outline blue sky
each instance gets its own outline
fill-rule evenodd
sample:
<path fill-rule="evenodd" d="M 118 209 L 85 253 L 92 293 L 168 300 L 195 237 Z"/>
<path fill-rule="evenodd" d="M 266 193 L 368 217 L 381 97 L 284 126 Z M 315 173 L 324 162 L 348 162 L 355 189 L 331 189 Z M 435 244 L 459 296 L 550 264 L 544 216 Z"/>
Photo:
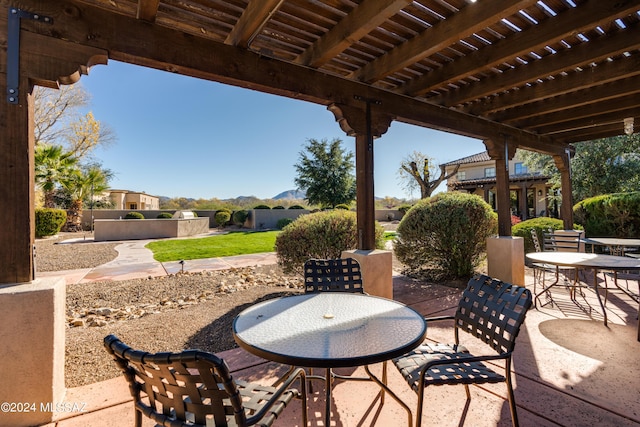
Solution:
<path fill-rule="evenodd" d="M 107 124 L 115 131 L 117 142 L 95 152 L 95 156 L 116 175 L 110 184 L 112 188 L 143 192 L 156 196 L 224 199 L 252 195 L 266 200 L 281 192 L 295 188 L 295 166 L 308 139 L 342 139 L 344 149 L 355 152 L 355 138 L 346 136 L 324 106 L 117 62 L 111 60 L 108 66 L 96 65 L 80 80 L 91 96 L 90 109 L 98 120 Z M 374 142 L 375 193 L 377 197 L 416 198 L 420 194 L 407 194 L 396 175 L 402 159 L 414 151 L 419 151 L 443 163 L 486 150 L 481 141 L 393 121 L 387 133 Z"/>

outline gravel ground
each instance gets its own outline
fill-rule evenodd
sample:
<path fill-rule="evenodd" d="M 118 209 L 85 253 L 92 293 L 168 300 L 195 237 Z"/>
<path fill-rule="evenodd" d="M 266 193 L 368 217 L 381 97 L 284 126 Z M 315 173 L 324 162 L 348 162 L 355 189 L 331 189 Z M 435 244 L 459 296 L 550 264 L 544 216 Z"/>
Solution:
<path fill-rule="evenodd" d="M 284 275 L 276 265 L 257 267 L 121 281 L 105 281 L 67 286 L 67 312 L 69 324 L 66 335 L 65 383 L 67 387 L 75 387 L 112 378 L 122 374 L 102 346 L 102 339 L 109 334 L 115 334 L 130 346 L 151 352 L 162 351 L 180 351 L 186 348 L 199 348 L 206 351 L 217 352 L 237 347 L 231 335 L 231 323 L 236 314 L 246 307 L 264 299 L 301 292 L 302 280 L 298 277 Z M 62 245 L 56 243 L 69 238 L 75 238 L 79 232 L 36 241 L 37 271 L 54 271 L 94 267 L 112 260 L 117 256 L 116 243 L 82 243 Z M 74 318 L 79 326 L 73 326 Z"/>
<path fill-rule="evenodd" d="M 57 244 L 65 239 L 81 239 L 85 237 L 85 233 L 60 233 L 59 235 L 44 239 L 37 239 L 35 243 L 36 248 L 36 252 L 35 262 L 37 271 L 45 272 L 78 269 L 92 268 L 105 263 L 111 261 L 117 257 L 118 253 L 114 248 L 120 243 L 97 243 L 89 240 L 87 243 L 67 244 Z"/>

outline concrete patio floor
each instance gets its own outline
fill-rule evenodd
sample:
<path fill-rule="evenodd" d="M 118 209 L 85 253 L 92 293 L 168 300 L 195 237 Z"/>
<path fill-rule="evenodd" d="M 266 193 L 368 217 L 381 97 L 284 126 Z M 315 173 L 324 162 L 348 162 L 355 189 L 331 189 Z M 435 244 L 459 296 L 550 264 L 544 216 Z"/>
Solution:
<path fill-rule="evenodd" d="M 600 307 L 592 290 L 588 289 L 577 305 L 568 298 L 568 292 L 563 286 L 552 289 L 555 305 L 531 309 L 518 339 L 514 356 L 515 379 L 514 383 L 520 426 L 640 426 L 640 344 L 637 340 L 638 303 L 619 290 L 609 290 L 607 306 L 609 325 L 605 328 Z M 423 424 L 441 426 L 511 426 L 505 384 L 471 387 L 472 398 L 467 407 L 464 386 L 429 387 L 426 392 Z M 119 378 L 67 390 L 65 402 L 87 404 L 82 414 L 66 414 L 46 427 L 108 427 L 133 425 L 133 406 L 124 378 Z M 407 424 L 407 413 L 388 395 L 382 406 L 377 396 L 379 389 L 374 383 L 337 380 L 334 384 L 331 426 L 398 426 Z M 444 286 L 425 285 L 397 275 L 394 279 L 394 298 L 413 307 L 425 315 L 440 315 L 454 312 L 461 290 Z M 268 384 L 285 370 L 284 366 L 257 358 L 240 349 L 234 349 L 218 354 L 226 360 L 234 372 L 234 377 Z M 316 383 L 308 403 L 310 426 L 323 426 L 324 388 L 323 383 Z M 417 398 L 390 363 L 388 385 L 414 410 Z M 277 426 L 300 426 L 300 401 L 293 401 L 276 421 Z M 428 338 L 435 341 L 453 341 L 451 324 L 428 325 Z M 365 372 L 362 367 L 338 372 Z M 527 286 L 532 287 L 532 276 L 527 271 Z M 373 365 L 372 370 L 379 373 L 382 365 Z M 473 352 L 482 349 L 474 344 L 469 346 Z M 638 293 L 637 282 L 631 282 L 632 289 Z M 143 426 L 153 426 L 149 420 L 145 418 Z"/>

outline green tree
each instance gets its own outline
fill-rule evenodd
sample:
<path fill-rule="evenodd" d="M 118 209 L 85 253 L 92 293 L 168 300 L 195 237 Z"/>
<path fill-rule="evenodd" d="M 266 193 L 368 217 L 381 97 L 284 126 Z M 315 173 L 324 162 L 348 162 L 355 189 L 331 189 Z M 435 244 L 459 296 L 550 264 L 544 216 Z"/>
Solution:
<path fill-rule="evenodd" d="M 398 175 L 406 190 L 411 194 L 416 188 L 420 188 L 421 199 L 428 198 L 443 181 L 456 174 L 460 165 L 456 165 L 454 169 L 450 174 L 446 174 L 445 167 L 442 165 L 437 166 L 434 159 L 418 151 L 415 151 L 403 159 L 398 171 Z"/>
<path fill-rule="evenodd" d="M 640 185 L 640 135 L 634 134 L 629 136 L 625 135 L 574 144 L 575 148 L 575 155 L 571 158 L 572 194 L 574 203 L 597 195 L 632 191 L 636 191 Z M 560 188 L 560 175 L 551 156 L 527 151 L 520 153 L 525 164 L 531 169 L 540 170 L 551 177 L 549 181 L 553 188 Z"/>
<path fill-rule="evenodd" d="M 305 148 L 306 152 L 300 152 L 299 163 L 295 165 L 297 173 L 295 183 L 300 190 L 306 191 L 306 198 L 311 205 L 319 205 L 324 208 L 332 208 L 339 204 L 350 204 L 356 197 L 356 186 L 355 177 L 352 172 L 354 168 L 353 159 L 353 153 L 345 151 L 341 146 L 342 140 L 334 139 L 330 142 L 324 139 L 320 141 L 311 138 Z"/>
<path fill-rule="evenodd" d="M 84 201 L 87 197 L 91 197 L 95 194 L 100 194 L 109 188 L 109 182 L 113 175 L 112 171 L 102 168 L 100 164 L 94 163 L 77 168 L 61 180 L 61 184 L 64 189 L 70 196 L 70 203 L 67 214 L 67 222 L 65 228 L 68 231 L 78 231 L 82 230 L 81 218 L 83 209 Z"/>
<path fill-rule="evenodd" d="M 65 179 L 77 166 L 78 162 L 77 158 L 72 156 L 72 153 L 64 152 L 62 146 L 45 144 L 40 144 L 35 149 L 34 155 L 36 184 L 43 191 L 44 197 L 44 207 L 49 208 L 55 208 L 55 203 L 54 196 L 61 180 Z"/>

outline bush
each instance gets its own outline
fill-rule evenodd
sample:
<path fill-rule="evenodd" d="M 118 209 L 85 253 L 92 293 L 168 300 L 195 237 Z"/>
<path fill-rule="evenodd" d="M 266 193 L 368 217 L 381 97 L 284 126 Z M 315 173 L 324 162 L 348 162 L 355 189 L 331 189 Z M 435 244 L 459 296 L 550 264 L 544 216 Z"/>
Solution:
<path fill-rule="evenodd" d="M 66 223 L 67 215 L 65 210 L 48 208 L 35 209 L 35 235 L 39 238 L 41 237 L 52 236 L 58 233 L 63 225 Z"/>
<path fill-rule="evenodd" d="M 172 218 L 173 216 L 171 213 L 167 212 L 162 212 L 156 217 L 159 219 L 165 219 Z"/>
<path fill-rule="evenodd" d="M 130 212 L 125 215 L 124 219 L 145 219 L 144 215 L 142 213 L 138 212 Z"/>
<path fill-rule="evenodd" d="M 275 206 L 271 209 L 275 210 L 278 209 L 278 210 L 283 209 L 285 209 L 285 207 L 281 205 L 277 205 L 279 206 Z"/>
<path fill-rule="evenodd" d="M 478 196 L 462 193 L 441 193 L 431 198 L 421 200 L 408 211 L 401 221 L 397 229 L 397 239 L 395 243 L 395 253 L 398 259 L 407 266 L 410 273 L 425 274 L 433 279 L 454 278 L 467 278 L 473 275 L 475 269 L 481 262 L 486 252 L 486 239 L 497 232 L 497 215 L 492 211 L 491 207 Z"/>
<path fill-rule="evenodd" d="M 288 225 L 294 221 L 294 219 L 290 218 L 282 218 L 277 221 L 276 227 L 281 230 Z"/>
<path fill-rule="evenodd" d="M 628 193 L 615 193 L 598 196 L 586 199 L 576 204 L 573 208 L 575 221 L 583 226 L 587 237 L 603 237 L 636 238 L 640 237 L 640 192 L 630 192 Z"/>
<path fill-rule="evenodd" d="M 311 258 L 340 258 L 342 251 L 356 249 L 358 244 L 358 233 L 356 223 L 356 213 L 351 211 L 331 210 L 301 216 L 283 229 L 277 237 L 275 246 L 279 264 L 286 273 L 296 272 L 302 274 L 304 262 Z M 375 228 L 376 247 L 382 249 L 384 245 L 384 230 L 377 222 Z"/>
<path fill-rule="evenodd" d="M 225 225 L 230 221 L 231 217 L 231 213 L 227 210 L 220 210 L 215 213 L 214 218 L 216 225 L 220 226 L 224 226 Z"/>
<path fill-rule="evenodd" d="M 545 217 L 540 217 L 519 222 L 515 225 L 512 226 L 512 236 L 522 237 L 524 240 L 524 249 L 525 253 L 534 252 L 535 248 L 531 235 L 531 229 L 535 229 L 538 236 L 539 242 L 542 242 L 542 232 L 550 229 L 557 230 L 564 230 L 563 220 Z M 576 225 L 574 228 L 582 228 Z"/>
<path fill-rule="evenodd" d="M 244 210 L 238 210 L 240 211 L 235 211 L 232 216 L 233 223 L 234 225 L 243 226 L 249 215 L 248 211 Z"/>
<path fill-rule="evenodd" d="M 253 209 L 271 209 L 271 207 L 267 205 L 261 204 L 260 205 L 254 206 Z"/>
<path fill-rule="evenodd" d="M 396 209 L 399 211 L 404 215 L 405 214 L 410 210 L 412 206 L 410 205 L 403 205 L 401 206 L 400 206 Z"/>
<path fill-rule="evenodd" d="M 288 208 L 289 209 L 306 209 L 303 206 L 299 205 L 293 205 Z"/>
<path fill-rule="evenodd" d="M 350 209 L 349 205 L 343 204 L 339 204 L 335 206 L 334 209 L 349 210 L 351 210 Z"/>

